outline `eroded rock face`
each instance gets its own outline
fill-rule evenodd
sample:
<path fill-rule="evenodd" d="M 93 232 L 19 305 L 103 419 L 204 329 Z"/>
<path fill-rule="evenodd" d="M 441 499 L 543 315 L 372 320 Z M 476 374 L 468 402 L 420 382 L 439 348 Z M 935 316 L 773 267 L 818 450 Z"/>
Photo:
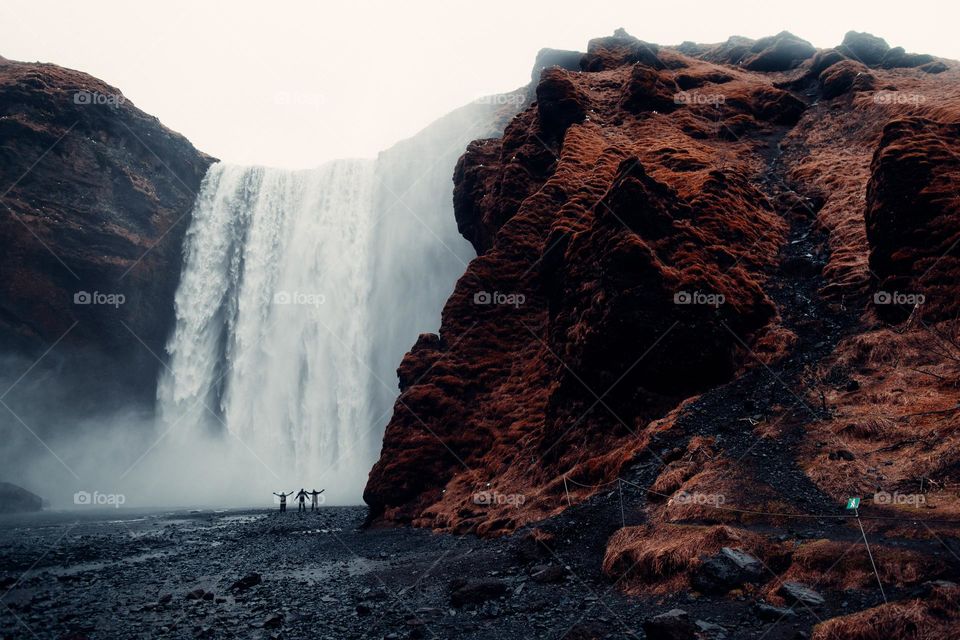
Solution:
<path fill-rule="evenodd" d="M 835 526 L 816 542 L 797 546 L 785 516 L 830 513 L 855 477 L 864 496 L 882 482 L 891 491 L 921 477 L 950 482 L 956 468 L 951 437 L 932 438 L 956 406 L 956 359 L 949 352 L 938 361 L 921 326 L 892 340 L 897 331 L 875 331 L 877 320 L 905 317 L 871 303 L 872 295 L 893 286 L 949 302 L 956 209 L 948 186 L 960 183 L 955 171 L 958 66 L 945 60 L 943 73 L 857 61 L 864 48 L 854 37 L 843 47 L 790 57 L 783 70 L 751 71 L 743 62 L 776 46 L 777 37 L 758 42 L 734 38 L 723 44 L 655 48 L 621 33 L 592 42 L 579 72 L 566 60 L 541 72 L 537 102 L 515 117 L 501 138 L 472 142 L 455 170 L 457 224 L 478 252 L 447 303 L 439 335 L 422 335 L 399 368 L 401 394 L 364 494 L 375 523 L 406 523 L 460 533 L 501 536 L 535 521 L 556 541 L 596 525 L 591 558 L 620 589 L 639 596 L 699 590 L 717 599 L 744 592 L 758 596 L 757 616 L 781 616 L 793 594 L 779 591 L 783 581 L 816 587 L 829 605 L 843 589 L 870 589 L 869 558 L 853 555 L 828 586 L 817 581 L 838 557 Z M 878 547 L 887 564 L 910 579 L 881 578 L 907 586 L 945 569 Z M 921 405 L 894 421 L 877 415 L 905 412 L 903 389 L 922 389 Z M 692 502 L 695 494 L 722 497 L 750 516 Z M 635 499 L 618 506 L 618 479 L 630 480 Z M 765 371 L 782 379 L 779 399 L 762 380 Z M 925 304 L 929 320 L 946 317 L 948 307 Z M 762 523 L 781 535 L 759 537 L 750 526 Z M 763 563 L 762 572 L 738 565 L 747 555 Z M 800 398 L 810 410 L 801 417 L 791 408 Z"/>
<path fill-rule="evenodd" d="M 955 291 L 960 273 L 960 201 L 957 197 L 957 186 L 960 182 L 960 124 L 940 123 L 923 117 L 907 117 L 892 121 L 885 128 L 871 165 L 871 176 L 867 191 L 866 228 L 871 247 L 870 266 L 875 276 L 874 303 L 880 316 L 893 320 L 901 320 L 917 308 L 924 317 L 938 319 L 954 317 L 960 307 Z"/>
<path fill-rule="evenodd" d="M 197 151 L 189 142 L 131 104 L 118 90 L 86 74 L 46 64 L 30 64 L 1 60 L 0 65 L 0 169 L 2 202 L 0 208 L 0 327 L 0 349 L 37 355 L 62 338 L 51 358 L 65 358 L 63 365 L 84 376 L 124 383 L 149 402 L 160 363 L 148 351 L 161 354 L 173 315 L 173 296 L 179 278 L 181 245 L 195 193 L 212 159 Z"/>
<path fill-rule="evenodd" d="M 554 66 L 541 71 L 536 103 L 515 118 L 500 139 L 472 143 L 456 169 L 455 206 L 460 229 L 479 251 L 445 307 L 440 336 L 422 336 L 400 366 L 401 395 L 365 492 L 375 518 L 486 533 L 509 531 L 522 521 L 561 509 L 559 475 L 576 466 L 604 476 L 626 462 L 637 444 L 631 433 L 675 405 L 680 398 L 731 378 L 744 361 L 742 338 L 749 341 L 775 324 L 777 313 L 761 287 L 786 228 L 750 175 L 762 162 L 761 147 L 723 132 L 723 126 L 744 118 L 752 135 L 796 121 L 806 107 L 801 99 L 773 86 L 763 75 L 736 76 L 716 65 L 647 46 L 624 34 L 591 42 L 595 71 L 577 73 Z M 682 93 L 674 78 L 679 72 L 696 79 L 694 90 Z M 510 500 L 527 499 L 520 518 Z"/>

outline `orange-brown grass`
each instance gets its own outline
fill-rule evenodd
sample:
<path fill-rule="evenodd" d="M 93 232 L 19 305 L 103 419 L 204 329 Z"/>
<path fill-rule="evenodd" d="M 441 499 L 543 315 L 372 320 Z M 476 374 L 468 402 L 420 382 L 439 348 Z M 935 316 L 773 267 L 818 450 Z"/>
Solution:
<path fill-rule="evenodd" d="M 791 565 L 770 588 L 769 598 L 777 599 L 776 592 L 782 582 L 792 581 L 813 585 L 817 588 L 840 590 L 847 589 L 877 589 L 877 583 L 866 549 L 861 541 L 841 542 L 823 539 L 802 544 L 793 552 Z M 874 544 L 871 548 L 880 578 L 885 587 L 895 586 L 900 587 L 913 585 L 940 577 L 946 569 L 942 561 L 927 554 Z"/>
<path fill-rule="evenodd" d="M 840 501 L 853 494 L 866 497 L 864 514 L 906 518 L 952 520 L 960 518 L 960 497 L 955 490 L 960 481 L 960 411 L 954 411 L 960 401 L 960 350 L 953 345 L 955 329 L 950 322 L 927 326 L 911 321 L 899 331 L 880 329 L 859 334 L 840 343 L 831 359 L 823 364 L 818 375 L 823 381 L 831 370 L 845 371 L 860 387 L 849 392 L 845 385 L 818 384 L 809 394 L 811 401 L 822 391 L 833 418 L 810 424 L 800 455 L 801 467 L 823 491 Z M 875 492 L 923 495 L 924 502 L 918 509 L 915 503 L 886 505 L 868 500 Z M 830 454 L 842 449 L 852 452 L 854 460 L 830 459 Z"/>
<path fill-rule="evenodd" d="M 717 553 L 724 546 L 741 549 L 762 559 L 779 553 L 779 548 L 757 534 L 727 526 L 668 525 L 646 525 L 621 529 L 609 539 L 603 565 L 604 573 L 614 579 L 618 587 L 629 594 L 662 594 L 689 588 L 689 576 L 701 563 L 701 557 Z"/>
<path fill-rule="evenodd" d="M 929 597 L 886 604 L 849 615 L 831 619 L 815 626 L 811 640 L 946 640 L 952 638 L 960 638 L 960 591 L 957 587 L 934 586 Z"/>

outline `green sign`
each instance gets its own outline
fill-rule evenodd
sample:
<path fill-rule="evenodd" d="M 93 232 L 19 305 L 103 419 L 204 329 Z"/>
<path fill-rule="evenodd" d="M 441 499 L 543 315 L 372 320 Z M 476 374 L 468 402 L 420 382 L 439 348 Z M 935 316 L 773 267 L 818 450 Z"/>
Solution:
<path fill-rule="evenodd" d="M 846 510 L 853 510 L 858 509 L 861 499 L 860 497 L 849 497 L 846 503 Z"/>

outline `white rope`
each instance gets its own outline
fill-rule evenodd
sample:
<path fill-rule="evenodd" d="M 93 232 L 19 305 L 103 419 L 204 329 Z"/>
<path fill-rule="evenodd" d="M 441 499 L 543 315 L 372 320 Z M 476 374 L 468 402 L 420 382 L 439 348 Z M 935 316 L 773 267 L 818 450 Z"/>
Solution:
<path fill-rule="evenodd" d="M 855 511 L 857 521 L 860 527 L 866 549 L 874 572 L 883 598 L 885 603 L 888 603 L 879 574 L 866 537 L 864 528 L 859 516 L 859 511 L 857 508 Z"/>

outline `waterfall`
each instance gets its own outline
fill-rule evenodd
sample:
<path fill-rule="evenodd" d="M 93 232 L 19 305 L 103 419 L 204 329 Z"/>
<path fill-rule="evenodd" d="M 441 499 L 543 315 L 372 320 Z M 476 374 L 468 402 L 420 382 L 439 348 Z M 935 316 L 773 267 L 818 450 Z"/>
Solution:
<path fill-rule="evenodd" d="M 371 345 L 370 306 L 370 246 L 375 218 L 373 210 L 373 161 L 342 160 L 306 172 L 217 164 L 211 168 L 202 185 L 185 245 L 185 264 L 175 302 L 177 326 L 168 346 L 169 368 L 161 378 L 158 392 L 162 424 L 188 439 L 196 437 L 195 429 L 229 432 L 280 484 L 320 482 L 320 474 L 348 484 L 361 484 L 373 446 L 371 406 L 365 401 Z"/>
<path fill-rule="evenodd" d="M 474 252 L 457 231 L 452 208 L 452 173 L 457 159 L 470 139 L 495 134 L 509 115 L 499 103 L 480 103 L 457 110 L 371 160 L 336 160 L 315 169 L 297 171 L 215 164 L 208 171 L 195 204 L 184 248 L 184 263 L 175 300 L 176 325 L 167 344 L 168 364 L 158 382 L 158 426 L 163 440 L 180 452 L 156 458 L 177 460 L 174 483 L 226 500 L 244 500 L 295 487 L 327 488 L 331 503 L 359 503 L 368 472 L 378 455 L 381 437 L 398 393 L 396 368 L 420 332 L 437 331 L 441 309 Z M 195 472 L 185 480 L 183 467 Z"/>

